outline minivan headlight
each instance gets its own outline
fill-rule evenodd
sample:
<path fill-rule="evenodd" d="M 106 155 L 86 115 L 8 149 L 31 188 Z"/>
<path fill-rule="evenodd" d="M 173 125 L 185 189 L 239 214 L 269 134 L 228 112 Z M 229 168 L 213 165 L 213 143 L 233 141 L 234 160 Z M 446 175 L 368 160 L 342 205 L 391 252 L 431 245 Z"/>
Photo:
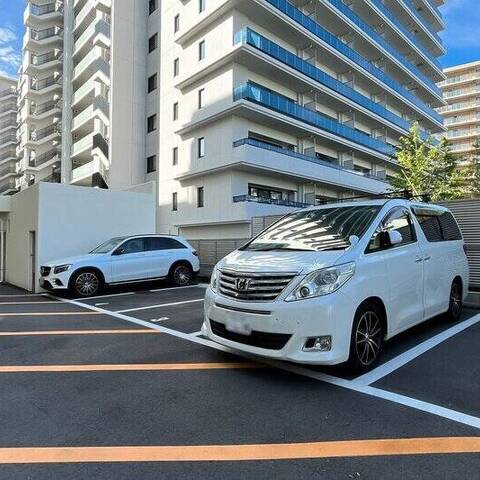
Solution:
<path fill-rule="evenodd" d="M 66 264 L 64 265 L 55 266 L 54 269 L 54 274 L 58 274 L 66 271 L 69 269 L 71 265 L 69 264 Z"/>
<path fill-rule="evenodd" d="M 210 283 L 210 287 L 215 293 L 217 290 L 217 269 L 218 268 L 214 267 L 211 276 Z"/>
<path fill-rule="evenodd" d="M 284 301 L 293 301 L 311 298 L 330 294 L 336 291 L 350 279 L 355 274 L 355 263 L 351 262 L 346 264 L 320 269 L 308 274 L 289 296 Z"/>

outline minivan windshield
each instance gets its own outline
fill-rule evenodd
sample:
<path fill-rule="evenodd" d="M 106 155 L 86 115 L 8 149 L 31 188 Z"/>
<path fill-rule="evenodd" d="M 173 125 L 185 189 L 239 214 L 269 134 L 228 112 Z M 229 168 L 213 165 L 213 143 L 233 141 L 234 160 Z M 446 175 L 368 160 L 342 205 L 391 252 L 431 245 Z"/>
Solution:
<path fill-rule="evenodd" d="M 91 251 L 88 253 L 93 254 L 102 254 L 110 252 L 110 251 L 116 247 L 128 237 L 115 237 L 101 244 Z"/>
<path fill-rule="evenodd" d="M 325 208 L 298 212 L 288 215 L 267 229 L 240 250 L 268 251 L 279 250 L 314 251 L 343 250 L 350 246 L 349 237 L 354 235 L 360 238 L 371 224 L 383 205 L 361 205 L 352 206 Z"/>

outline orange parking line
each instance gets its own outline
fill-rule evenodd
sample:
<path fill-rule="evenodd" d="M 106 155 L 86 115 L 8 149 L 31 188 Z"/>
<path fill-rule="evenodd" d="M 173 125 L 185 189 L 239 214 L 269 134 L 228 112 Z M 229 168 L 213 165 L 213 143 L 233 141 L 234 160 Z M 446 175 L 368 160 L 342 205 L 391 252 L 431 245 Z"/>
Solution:
<path fill-rule="evenodd" d="M 0 332 L 0 336 L 31 336 L 56 335 L 81 335 L 104 334 L 157 334 L 162 332 L 150 329 L 116 329 L 114 330 L 56 330 L 34 331 L 20 331 L 4 332 Z"/>
<path fill-rule="evenodd" d="M 178 363 L 156 364 L 101 364 L 57 365 L 38 365 L 0 366 L 0 373 L 47 372 L 78 372 L 101 371 L 164 371 L 187 370 L 236 369 L 269 368 L 268 366 L 247 362 L 217 362 L 205 363 L 199 362 L 197 363 Z"/>
<path fill-rule="evenodd" d="M 0 312 L 0 318 L 7 316 L 47 316 L 70 315 L 97 315 L 104 314 L 103 312 L 89 311 L 76 311 L 72 312 L 14 312 L 4 313 Z"/>
<path fill-rule="evenodd" d="M 317 442 L 307 443 L 277 444 L 237 445 L 175 446 L 138 446 L 104 447 L 76 447 L 0 448 L 0 464 L 108 462 L 124 462 L 219 461 L 265 460 L 376 456 L 399 455 L 480 453 L 480 437 L 438 437 L 436 438 L 386 439 Z"/>

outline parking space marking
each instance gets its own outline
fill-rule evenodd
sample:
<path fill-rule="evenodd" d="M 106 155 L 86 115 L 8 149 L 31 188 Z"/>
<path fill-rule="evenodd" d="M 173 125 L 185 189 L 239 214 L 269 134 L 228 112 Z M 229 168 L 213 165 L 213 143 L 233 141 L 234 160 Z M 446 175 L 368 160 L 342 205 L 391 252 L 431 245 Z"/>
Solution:
<path fill-rule="evenodd" d="M 67 303 L 79 306 L 126 321 L 149 328 L 155 329 L 170 335 L 195 343 L 211 347 L 211 348 L 260 362 L 282 370 L 331 384 L 337 386 L 409 407 L 463 424 L 480 429 L 480 418 L 468 415 L 433 404 L 390 392 L 342 378 L 333 376 L 293 364 L 257 358 L 211 341 L 207 339 L 178 331 L 124 314 L 103 309 L 71 300 L 63 300 Z"/>
<path fill-rule="evenodd" d="M 23 305 L 42 304 L 56 304 L 61 303 L 60 301 L 56 300 L 52 300 L 50 301 L 47 300 L 43 301 L 37 301 L 17 302 L 11 302 L 9 301 L 5 302 L 1 302 L 0 300 L 0 306 L 3 305 Z"/>
<path fill-rule="evenodd" d="M 170 287 L 154 289 L 149 290 L 149 292 L 160 292 L 172 290 L 185 289 L 198 287 L 202 288 L 206 288 L 208 285 L 202 283 L 202 284 L 189 285 L 181 287 Z"/>
<path fill-rule="evenodd" d="M 457 334 L 474 325 L 480 321 L 480 313 L 458 324 L 457 324 L 421 343 L 365 374 L 355 379 L 356 383 L 364 385 L 370 385 L 393 372 L 416 358 Z"/>
<path fill-rule="evenodd" d="M 205 300 L 202 298 L 200 299 L 196 299 L 167 303 L 138 307 L 126 309 L 115 311 L 112 313 L 126 313 L 136 311 L 141 311 L 151 309 L 164 307 L 173 306 L 198 302 L 202 302 Z"/>
<path fill-rule="evenodd" d="M 249 369 L 264 369 L 269 367 L 260 363 L 246 362 L 199 362 L 197 363 L 175 363 L 153 364 L 89 364 L 61 365 L 28 365 L 0 366 L 0 373 L 26 373 L 49 372 L 76 372 L 131 371 L 178 371 L 201 370 Z"/>
<path fill-rule="evenodd" d="M 113 462 L 172 462 L 280 460 L 334 458 L 418 455 L 480 453 L 480 437 L 434 437 L 427 438 L 374 439 L 273 444 L 206 445 L 149 446 L 55 447 L 32 447 L 0 448 L 0 464 L 66 463 Z"/>
<path fill-rule="evenodd" d="M 149 321 L 154 322 L 158 322 L 165 321 L 171 319 L 168 317 L 161 317 L 156 319 L 152 319 Z"/>
<path fill-rule="evenodd" d="M 112 294 L 99 295 L 91 297 L 82 297 L 74 299 L 76 301 L 81 301 L 94 299 L 120 296 L 133 295 L 141 292 L 131 291 L 131 292 L 127 292 Z"/>
<path fill-rule="evenodd" d="M 18 312 L 0 313 L 0 319 L 5 316 L 55 316 L 76 315 L 99 315 L 103 312 L 97 312 L 87 311 L 89 312 L 81 311 L 75 312 Z"/>
<path fill-rule="evenodd" d="M 151 329 L 111 329 L 107 330 L 53 330 L 31 331 L 8 331 L 0 332 L 0 337 L 7 336 L 32 336 L 55 335 L 83 335 L 106 334 L 157 334 L 161 333 Z"/>

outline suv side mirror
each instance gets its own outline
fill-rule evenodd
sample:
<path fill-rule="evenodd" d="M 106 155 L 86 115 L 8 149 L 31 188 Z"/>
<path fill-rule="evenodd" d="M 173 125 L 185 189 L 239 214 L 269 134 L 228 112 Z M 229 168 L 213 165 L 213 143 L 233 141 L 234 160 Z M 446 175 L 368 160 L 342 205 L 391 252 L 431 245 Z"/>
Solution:
<path fill-rule="evenodd" d="M 118 256 L 119 255 L 123 255 L 125 253 L 125 249 L 122 247 L 118 247 L 117 249 L 113 251 L 112 255 Z"/>
<path fill-rule="evenodd" d="M 391 246 L 397 245 L 402 243 L 403 239 L 401 233 L 396 230 L 392 230 L 387 232 L 388 240 Z"/>

